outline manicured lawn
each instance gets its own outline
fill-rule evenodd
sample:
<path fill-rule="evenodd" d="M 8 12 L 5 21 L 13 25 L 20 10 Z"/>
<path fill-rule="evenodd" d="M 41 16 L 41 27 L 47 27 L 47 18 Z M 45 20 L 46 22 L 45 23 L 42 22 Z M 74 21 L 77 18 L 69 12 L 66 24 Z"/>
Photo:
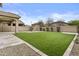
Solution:
<path fill-rule="evenodd" d="M 74 37 L 74 35 L 66 34 L 61 33 L 57 32 L 38 32 L 34 33 L 16 33 L 15 35 L 20 38 L 29 43 L 35 47 L 48 55 L 53 56 L 59 56 L 63 55 L 65 51 Z"/>

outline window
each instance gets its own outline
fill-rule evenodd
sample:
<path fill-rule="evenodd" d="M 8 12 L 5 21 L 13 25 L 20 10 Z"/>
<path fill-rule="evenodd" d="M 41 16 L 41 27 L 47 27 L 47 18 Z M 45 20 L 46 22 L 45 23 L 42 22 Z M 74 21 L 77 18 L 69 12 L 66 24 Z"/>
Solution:
<path fill-rule="evenodd" d="M 9 26 L 11 26 L 10 22 L 8 25 Z"/>
<path fill-rule="evenodd" d="M 45 28 L 47 29 L 48 32 L 49 30 L 49 28 Z"/>
<path fill-rule="evenodd" d="M 40 31 L 42 31 L 42 28 L 40 28 Z"/>
<path fill-rule="evenodd" d="M 60 27 L 57 27 L 57 32 L 60 32 Z"/>
<path fill-rule="evenodd" d="M 13 26 L 16 26 L 15 22 L 14 24 L 13 22 Z"/>
<path fill-rule="evenodd" d="M 51 31 L 53 31 L 53 28 L 51 28 Z"/>
<path fill-rule="evenodd" d="M 45 31 L 45 29 L 42 30 Z"/>
<path fill-rule="evenodd" d="M 24 26 L 24 24 L 19 24 L 19 26 Z"/>

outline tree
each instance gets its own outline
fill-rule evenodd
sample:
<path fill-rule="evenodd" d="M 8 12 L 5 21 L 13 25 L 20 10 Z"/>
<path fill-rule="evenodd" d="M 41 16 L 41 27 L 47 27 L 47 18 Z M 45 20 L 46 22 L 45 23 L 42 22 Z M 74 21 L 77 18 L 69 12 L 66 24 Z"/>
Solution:
<path fill-rule="evenodd" d="M 79 26 L 79 20 L 72 20 L 67 23 L 70 25 L 74 25 Z"/>
<path fill-rule="evenodd" d="M 0 7 L 2 7 L 2 3 L 0 3 Z"/>
<path fill-rule="evenodd" d="M 47 22 L 46 23 L 49 27 L 53 22 L 53 18 L 48 18 Z"/>
<path fill-rule="evenodd" d="M 33 30 L 32 25 L 29 30 L 32 31 Z"/>
<path fill-rule="evenodd" d="M 44 26 L 44 24 L 42 20 L 38 21 L 38 23 L 40 26 L 40 27 Z"/>
<path fill-rule="evenodd" d="M 67 23 L 63 20 L 59 20 L 55 22 L 59 23 L 58 24 L 58 26 L 63 26 L 65 24 L 63 23 Z"/>
<path fill-rule="evenodd" d="M 73 25 L 77 26 L 77 32 L 79 35 L 79 20 L 72 20 L 68 22 L 69 25 Z"/>

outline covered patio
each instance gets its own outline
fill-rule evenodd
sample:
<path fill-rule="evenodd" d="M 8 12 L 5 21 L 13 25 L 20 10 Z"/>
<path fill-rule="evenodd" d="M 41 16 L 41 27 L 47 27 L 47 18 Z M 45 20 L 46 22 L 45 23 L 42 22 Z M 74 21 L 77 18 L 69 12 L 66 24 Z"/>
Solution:
<path fill-rule="evenodd" d="M 15 33 L 18 32 L 18 19 L 21 17 L 17 15 L 9 12 L 0 11 L 0 32 L 14 32 L 11 30 L 13 30 L 12 26 L 12 22 L 16 23 L 15 24 L 14 31 Z M 10 26 L 9 27 L 9 25 L 10 25 Z"/>

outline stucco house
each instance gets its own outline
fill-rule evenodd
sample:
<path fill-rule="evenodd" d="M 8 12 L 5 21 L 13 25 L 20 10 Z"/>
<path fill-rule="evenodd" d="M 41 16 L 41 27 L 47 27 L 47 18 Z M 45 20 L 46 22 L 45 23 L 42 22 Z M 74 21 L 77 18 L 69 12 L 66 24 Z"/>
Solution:
<path fill-rule="evenodd" d="M 22 18 L 18 15 L 13 13 L 8 12 L 0 11 L 0 32 L 17 32 L 26 31 L 28 29 L 26 28 L 30 28 L 28 27 L 20 20 L 18 19 Z"/>
<path fill-rule="evenodd" d="M 55 21 L 57 22 L 53 22 L 51 25 L 52 28 L 53 26 L 53 31 L 55 31 L 60 32 L 61 30 L 61 26 L 69 26 L 66 22 L 62 21 Z"/>
<path fill-rule="evenodd" d="M 34 23 L 33 25 L 32 23 L 32 31 L 40 31 L 40 25 L 38 23 Z"/>
<path fill-rule="evenodd" d="M 51 25 L 55 27 L 62 26 L 67 26 L 68 24 L 66 22 L 62 21 L 55 21 L 57 22 L 53 22 Z"/>
<path fill-rule="evenodd" d="M 51 25 L 49 26 L 46 24 L 45 24 L 42 26 L 41 27 L 38 23 L 32 24 L 33 31 L 45 31 L 58 32 L 77 32 L 77 26 L 72 26 L 68 25 L 68 23 L 62 21 L 59 21 L 51 23 Z"/>
<path fill-rule="evenodd" d="M 50 24 L 50 26 L 47 24 L 43 24 L 45 25 L 41 26 L 37 23 L 32 24 L 33 31 L 57 31 L 58 27 L 63 26 L 69 25 L 67 23 L 60 21 L 56 21 L 58 22 L 54 22 Z"/>

